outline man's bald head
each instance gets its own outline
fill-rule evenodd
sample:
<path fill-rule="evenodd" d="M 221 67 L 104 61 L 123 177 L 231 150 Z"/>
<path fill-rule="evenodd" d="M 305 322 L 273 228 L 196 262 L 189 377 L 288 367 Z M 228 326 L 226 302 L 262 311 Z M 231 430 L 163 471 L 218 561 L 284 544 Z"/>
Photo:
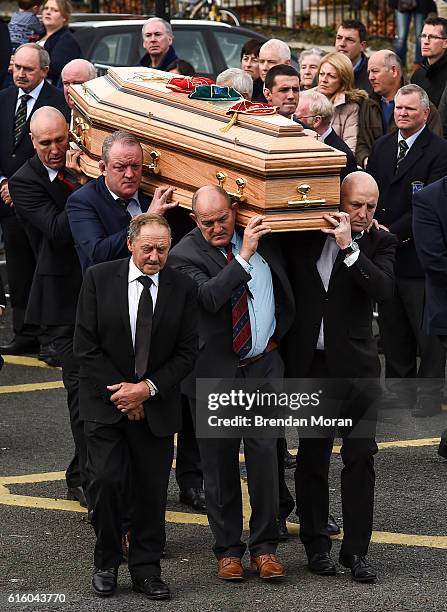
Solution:
<path fill-rule="evenodd" d="M 353 231 L 358 233 L 364 231 L 370 224 L 373 218 L 379 197 L 379 191 L 378 186 L 374 178 L 365 172 L 358 171 L 348 174 L 342 182 L 340 193 L 340 210 L 349 214 Z"/>
<path fill-rule="evenodd" d="M 370 82 L 375 93 L 383 97 L 388 101 L 392 99 L 401 85 L 402 75 L 402 66 L 399 57 L 392 51 L 387 49 L 383 49 L 372 54 L 368 61 L 368 73 Z"/>
<path fill-rule="evenodd" d="M 68 149 L 68 126 L 62 113 L 53 107 L 45 106 L 38 109 L 33 113 L 30 124 L 31 138 L 34 148 L 41 162 L 49 168 L 59 170 L 65 166 L 66 153 Z"/>
<path fill-rule="evenodd" d="M 90 62 L 84 59 L 74 59 L 66 64 L 62 70 L 61 75 L 63 84 L 64 94 L 67 103 L 70 108 L 74 108 L 74 104 L 68 94 L 68 89 L 71 85 L 82 84 L 96 77 L 96 69 Z"/>
<path fill-rule="evenodd" d="M 192 200 L 192 211 L 191 216 L 196 223 L 201 232 L 203 237 L 210 245 L 221 248 L 228 245 L 233 235 L 235 226 L 236 214 L 236 205 L 232 203 L 227 193 L 220 187 L 216 185 L 207 185 L 196 191 Z"/>

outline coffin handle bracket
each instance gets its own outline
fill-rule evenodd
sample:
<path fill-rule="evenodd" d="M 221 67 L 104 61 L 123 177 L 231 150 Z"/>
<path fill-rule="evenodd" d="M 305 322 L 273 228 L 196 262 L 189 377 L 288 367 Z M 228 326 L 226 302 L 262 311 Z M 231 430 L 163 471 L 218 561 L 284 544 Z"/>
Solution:
<path fill-rule="evenodd" d="M 322 198 L 320 199 L 309 199 L 308 196 L 311 190 L 311 186 L 307 184 L 302 184 L 296 187 L 297 192 L 301 195 L 301 199 L 297 200 L 289 200 L 286 204 L 290 207 L 295 207 L 299 208 L 301 207 L 305 208 L 315 206 L 320 206 L 326 204 L 326 200 Z"/>
<path fill-rule="evenodd" d="M 245 188 L 246 184 L 246 180 L 238 176 L 235 181 L 237 189 L 235 192 L 227 191 L 227 193 L 231 199 L 236 200 L 242 202 L 246 201 L 246 196 L 244 196 L 243 192 Z M 219 187 L 224 188 L 224 184 L 228 176 L 223 172 L 220 171 L 216 173 L 216 178 L 218 182 Z"/>
<path fill-rule="evenodd" d="M 150 151 L 149 155 L 152 160 L 152 162 L 144 165 L 144 168 L 149 171 L 153 172 L 154 174 L 158 174 L 160 173 L 160 169 L 158 165 L 161 156 L 159 152 L 155 150 L 151 150 L 153 151 Z"/>

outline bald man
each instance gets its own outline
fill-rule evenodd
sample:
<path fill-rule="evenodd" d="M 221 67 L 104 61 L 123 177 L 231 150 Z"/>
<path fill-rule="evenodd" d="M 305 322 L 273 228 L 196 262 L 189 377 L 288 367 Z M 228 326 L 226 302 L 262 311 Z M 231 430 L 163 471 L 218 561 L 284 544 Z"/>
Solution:
<path fill-rule="evenodd" d="M 184 390 L 196 412 L 196 378 L 259 379 L 282 378 L 284 370 L 278 344 L 292 323 L 294 315 L 294 302 L 278 246 L 262 216 L 253 216 L 243 232 L 235 228 L 237 206 L 220 187 L 211 185 L 200 188 L 193 196 L 191 215 L 197 226 L 174 247 L 169 258 L 169 265 L 189 276 L 198 284 L 200 353 L 193 372 L 184 382 Z M 283 469 L 277 464 L 277 440 L 245 437 L 235 433 L 223 438 L 198 439 L 204 474 L 206 501 L 209 523 L 215 539 L 214 552 L 218 562 L 218 579 L 240 582 L 245 577 L 241 560 L 247 547 L 242 541 L 243 519 L 239 464 L 239 448 L 243 437 L 251 508 L 249 547 L 252 566 L 265 581 L 283 578 L 284 568 L 276 556 L 279 533 L 277 525 L 279 488 L 285 487 Z M 197 415 L 203 414 L 198 403 Z"/>
<path fill-rule="evenodd" d="M 396 237 L 372 224 L 379 194 L 376 182 L 364 172 L 352 172 L 342 182 L 340 211 L 324 215 L 330 227 L 320 233 L 310 232 L 300 235 L 300 241 L 293 236 L 286 248 L 289 262 L 289 276 L 296 298 L 297 312 L 294 324 L 287 338 L 285 354 L 287 375 L 294 378 L 338 379 L 336 383 L 328 387 L 330 400 L 334 388 L 345 391 L 350 400 L 341 404 L 341 417 L 353 419 L 353 424 L 337 434 L 329 429 L 320 431 L 317 437 L 310 437 L 311 431 L 301 429 L 295 481 L 301 540 L 307 553 L 309 571 L 319 575 L 334 575 L 337 569 L 330 556 L 331 542 L 326 529 L 329 499 L 328 488 L 328 472 L 334 434 L 343 437 L 341 489 L 344 533 L 339 563 L 351 569 L 353 579 L 360 582 L 375 581 L 376 573 L 366 558 L 372 531 L 375 474 L 373 457 L 377 450 L 373 430 L 364 427 L 367 417 L 375 423 L 374 403 L 379 393 L 380 365 L 376 343 L 372 334 L 373 303 L 392 298 L 394 284 L 393 269 Z M 360 387 L 349 382 L 350 377 L 367 379 Z"/>
<path fill-rule="evenodd" d="M 74 59 L 67 63 L 62 70 L 61 75 L 63 86 L 64 96 L 68 106 L 72 109 L 74 108 L 74 104 L 68 93 L 69 87 L 76 84 L 82 84 L 96 77 L 96 70 L 93 64 L 91 64 L 88 60 L 82 59 Z"/>
<path fill-rule="evenodd" d="M 63 381 L 66 389 L 70 420 L 76 453 L 66 472 L 67 498 L 80 501 L 81 505 L 87 506 L 84 493 L 86 482 L 85 464 L 86 458 L 83 424 L 79 417 L 78 394 L 78 365 L 73 356 L 72 344 L 77 300 L 81 282 L 81 271 L 65 209 L 65 204 L 68 197 L 77 186 L 76 178 L 65 171 L 66 153 L 68 149 L 68 128 L 64 115 L 54 108 L 45 106 L 34 112 L 30 122 L 31 138 L 35 153 L 10 179 L 9 188 L 18 215 L 35 237 L 35 244 L 37 263 L 30 296 L 24 320 L 31 325 L 46 328 L 55 344 L 62 365 Z"/>

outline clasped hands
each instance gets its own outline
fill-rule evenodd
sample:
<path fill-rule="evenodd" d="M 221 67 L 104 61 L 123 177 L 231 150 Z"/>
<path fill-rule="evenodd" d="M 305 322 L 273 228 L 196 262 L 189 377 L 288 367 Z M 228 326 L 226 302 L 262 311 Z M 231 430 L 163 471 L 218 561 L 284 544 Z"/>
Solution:
<path fill-rule="evenodd" d="M 134 420 L 136 421 L 144 419 L 144 409 L 143 402 L 150 397 L 150 393 L 148 387 L 144 381 L 137 383 L 133 383 L 123 382 L 107 386 L 107 389 L 112 392 L 111 400 L 115 405 L 117 409 L 127 416 L 129 420 Z"/>

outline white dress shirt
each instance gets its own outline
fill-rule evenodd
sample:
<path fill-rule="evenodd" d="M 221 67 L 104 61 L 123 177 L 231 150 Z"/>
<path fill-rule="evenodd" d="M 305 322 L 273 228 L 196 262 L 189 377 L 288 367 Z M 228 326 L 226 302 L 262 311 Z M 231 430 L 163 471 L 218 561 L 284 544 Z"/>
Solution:
<path fill-rule="evenodd" d="M 26 117 L 29 118 L 31 112 L 44 85 L 44 80 L 32 90 L 28 94 L 30 97 L 27 102 L 27 113 Z M 18 97 L 16 105 L 15 112 L 16 114 L 20 105 L 21 97 L 27 93 L 21 89 L 19 87 L 18 93 Z"/>
<path fill-rule="evenodd" d="M 128 283 L 128 295 L 129 315 L 132 339 L 133 346 L 135 349 L 135 341 L 137 318 L 138 308 L 140 297 L 144 287 L 137 279 L 144 274 L 137 267 L 134 263 L 131 257 L 129 262 Z M 158 293 L 159 281 L 159 272 L 154 275 L 145 275 L 153 281 L 150 289 L 153 307 L 154 310 L 155 308 Z"/>
<path fill-rule="evenodd" d="M 142 213 L 141 207 L 138 196 L 138 190 L 129 198 L 125 198 L 129 200 L 129 201 L 126 211 L 133 217 L 137 215 Z M 111 195 L 115 201 L 119 199 L 123 199 L 110 190 L 106 184 L 106 187 Z"/>

